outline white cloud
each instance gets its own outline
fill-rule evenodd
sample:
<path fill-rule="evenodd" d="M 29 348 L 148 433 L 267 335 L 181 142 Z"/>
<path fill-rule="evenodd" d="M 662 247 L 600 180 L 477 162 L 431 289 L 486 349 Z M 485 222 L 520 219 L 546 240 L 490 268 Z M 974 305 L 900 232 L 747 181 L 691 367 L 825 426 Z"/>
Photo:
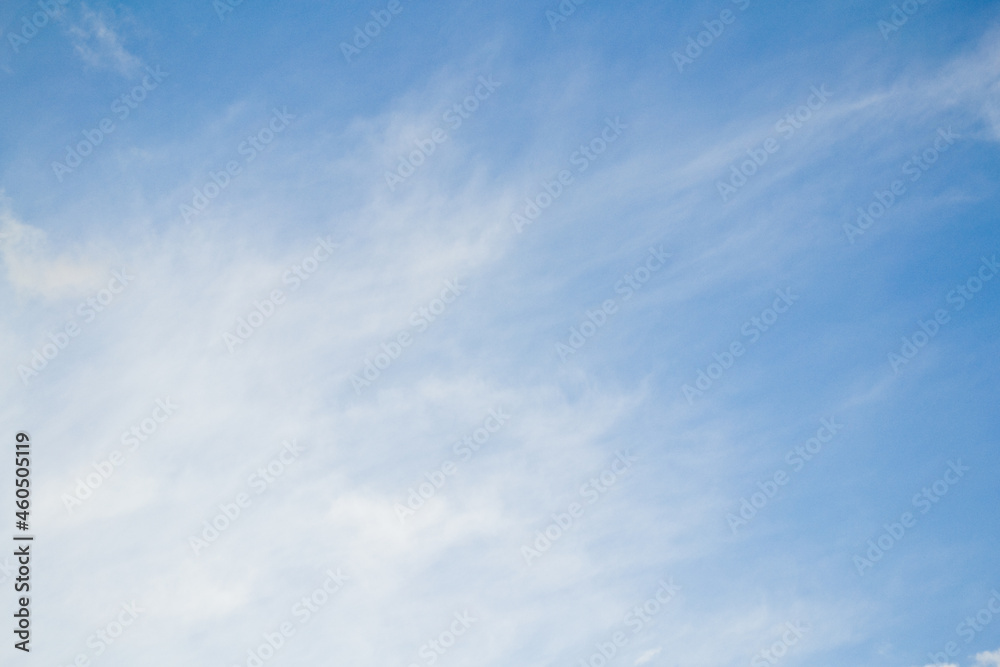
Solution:
<path fill-rule="evenodd" d="M 30 296 L 39 296 L 49 299 L 83 295 L 100 286 L 102 280 L 107 280 L 107 268 L 96 261 L 84 257 L 79 251 L 54 256 L 50 250 L 48 236 L 43 230 L 20 222 L 4 207 L 0 212 L 0 257 L 6 270 L 7 279 L 18 292 Z"/>
<path fill-rule="evenodd" d="M 657 655 L 662 651 L 662 647 L 655 647 L 657 648 L 648 650 L 643 653 L 635 660 L 634 664 L 639 665 L 647 663 L 653 659 Z"/>
<path fill-rule="evenodd" d="M 1000 667 L 1000 649 L 993 651 L 980 652 L 975 655 L 976 663 L 974 667 Z M 938 663 L 933 663 L 924 666 L 927 667 L 959 667 L 958 663 L 950 663 L 946 664 Z"/>
<path fill-rule="evenodd" d="M 128 637 L 149 665 L 178 664 L 184 651 L 209 650 L 201 659 L 232 662 L 283 618 L 290 604 L 316 586 L 315 573 L 342 565 L 354 580 L 325 611 L 324 626 L 341 629 L 290 641 L 287 652 L 325 649 L 324 662 L 370 660 L 373 649 L 382 664 L 406 664 L 452 613 L 474 603 L 491 625 L 477 649 L 500 655 L 524 644 L 524 628 L 535 628 L 567 652 L 585 649 L 637 601 L 634 589 L 616 582 L 592 585 L 594 571 L 632 569 L 609 552 L 661 570 L 731 547 L 703 527 L 721 524 L 720 468 L 742 464 L 728 455 L 729 425 L 724 418 L 697 429 L 657 404 L 658 429 L 634 439 L 627 420 L 651 405 L 641 390 L 603 386 L 583 373 L 554 376 L 517 358 L 522 340 L 551 349 L 551 341 L 531 335 L 538 320 L 563 317 L 563 312 L 530 319 L 530 301 L 547 297 L 561 278 L 542 279 L 523 292 L 477 279 L 515 244 L 491 238 L 491 224 L 509 230 L 510 203 L 503 188 L 446 192 L 431 181 L 431 165 L 398 196 L 389 197 L 378 164 L 371 203 L 351 221 L 323 230 L 346 244 L 232 356 L 220 336 L 248 311 L 314 243 L 312 232 L 280 249 L 262 244 L 252 230 L 270 230 L 274 221 L 252 210 L 238 216 L 245 233 L 215 239 L 173 231 L 123 250 L 144 276 L 132 298 L 83 333 L 17 407 L 20 421 L 39 425 L 34 436 L 51 445 L 45 467 L 50 482 L 38 511 L 52 541 L 67 548 L 46 553 L 57 578 L 39 601 L 54 609 L 40 623 L 71 628 L 60 636 L 86 636 L 89 622 L 133 596 L 149 607 L 149 630 Z M 777 583 L 764 604 L 755 589 L 694 610 L 655 631 L 685 652 L 685 664 L 721 664 L 746 657 L 787 618 L 833 619 L 802 649 L 819 651 L 856 641 L 865 604 L 835 606 L 819 598 L 797 606 Z M 45 232 L 5 216 L 3 258 L 10 282 L 18 291 L 55 298 L 105 276 L 97 264 L 69 255 L 51 256 Z M 619 442 L 657 450 L 660 462 L 644 460 L 616 487 L 529 572 L 520 561 L 518 546 L 577 495 L 578 485 L 602 469 Z M 183 410 L 71 517 L 56 500 L 84 472 L 118 446 L 118 434 L 148 415 L 150 401 L 166 394 L 178 400 Z M 436 295 L 442 279 L 457 277 L 470 283 L 467 293 L 361 397 L 354 396 L 347 379 L 379 345 L 407 327 L 408 314 Z M 286 437 L 297 437 L 308 451 L 198 559 L 186 550 L 188 537 L 245 486 L 247 478 Z M 513 421 L 404 526 L 392 506 L 452 453 L 450 446 L 499 404 L 514 414 Z M 614 163 L 600 163 L 608 187 L 580 189 L 563 208 L 586 208 L 596 197 L 617 198 L 642 171 L 639 161 Z M 135 63 L 100 19 L 84 41 L 97 41 L 86 57 L 123 68 Z M 384 159 L 425 128 L 426 119 L 385 116 L 389 138 L 369 153 Z M 755 246 L 732 242 L 729 281 L 751 270 Z M 728 160 L 732 139 L 724 152 L 711 148 L 690 177 L 705 180 Z M 792 582 L 811 565 L 789 558 L 780 569 Z M 124 642 L 107 664 L 134 664 Z M 81 535 L 112 520 L 116 528 L 96 540 Z M 68 663 L 75 647 L 41 648 Z M 506 269 L 515 278 L 524 266 L 511 250 Z M 519 321 L 492 326 L 513 305 Z M 650 663 L 663 649 L 646 650 L 633 664 Z M 685 300 L 689 290 L 680 284 L 666 300 Z M 209 231 L 220 203 L 198 224 Z M 997 665 L 997 653 L 982 653 L 981 665 Z M 166 652 L 162 636 L 182 639 Z M 281 191 L 277 177 L 260 192 Z M 633 496 L 653 488 L 657 499 Z M 585 354 L 601 354 L 597 342 Z"/>
<path fill-rule="evenodd" d="M 116 22 L 114 15 L 103 12 L 99 13 L 81 4 L 82 18 L 70 25 L 69 32 L 76 52 L 90 67 L 112 69 L 125 76 L 132 76 L 142 67 L 142 61 L 126 49 L 120 34 L 120 21 Z"/>
<path fill-rule="evenodd" d="M 977 667 L 1000 667 L 1000 649 L 989 652 L 983 652 L 976 654 Z"/>

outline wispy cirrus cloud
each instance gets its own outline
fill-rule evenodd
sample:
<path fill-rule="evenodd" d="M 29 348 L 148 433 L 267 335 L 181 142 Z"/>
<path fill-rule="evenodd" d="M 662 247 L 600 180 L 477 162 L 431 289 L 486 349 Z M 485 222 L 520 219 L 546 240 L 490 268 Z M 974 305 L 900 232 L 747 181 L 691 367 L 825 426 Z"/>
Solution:
<path fill-rule="evenodd" d="M 129 16 L 127 8 L 123 6 L 117 12 L 104 8 L 95 10 L 85 3 L 81 3 L 77 19 L 68 24 L 67 31 L 71 39 L 75 53 L 89 66 L 96 69 L 110 69 L 126 77 L 130 77 L 142 70 L 143 61 L 126 48 L 123 34 L 133 23 Z"/>

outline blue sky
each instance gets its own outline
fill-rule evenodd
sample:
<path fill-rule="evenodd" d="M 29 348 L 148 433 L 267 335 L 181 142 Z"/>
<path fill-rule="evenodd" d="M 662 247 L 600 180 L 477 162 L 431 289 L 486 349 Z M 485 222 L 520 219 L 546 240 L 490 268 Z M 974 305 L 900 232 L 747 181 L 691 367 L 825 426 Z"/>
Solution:
<path fill-rule="evenodd" d="M 4 437 L 27 430 L 35 444 L 33 529 L 37 537 L 34 647 L 24 664 L 367 665 L 862 665 L 996 667 L 1000 664 L 997 407 L 999 271 L 1000 25 L 997 2 L 685 2 L 333 3 L 93 2 L 5 3 L 0 11 L 0 277 Z M 10 575 L 0 568 L 4 609 L 13 608 Z"/>

